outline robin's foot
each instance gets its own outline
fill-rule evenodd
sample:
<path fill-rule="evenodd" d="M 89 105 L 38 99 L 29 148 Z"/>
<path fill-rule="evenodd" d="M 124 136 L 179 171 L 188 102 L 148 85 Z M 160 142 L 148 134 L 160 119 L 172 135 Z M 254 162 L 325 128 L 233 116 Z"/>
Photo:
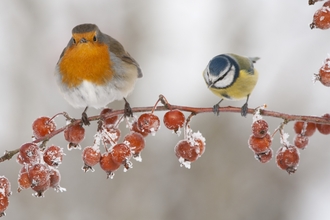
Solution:
<path fill-rule="evenodd" d="M 125 104 L 124 109 L 124 117 L 133 117 L 133 112 L 130 106 L 130 105 L 124 97 Z"/>
<path fill-rule="evenodd" d="M 82 118 L 81 119 L 83 124 L 89 126 L 90 125 L 90 121 L 89 120 L 86 111 L 87 113 L 88 105 L 83 112 L 82 114 Z"/>

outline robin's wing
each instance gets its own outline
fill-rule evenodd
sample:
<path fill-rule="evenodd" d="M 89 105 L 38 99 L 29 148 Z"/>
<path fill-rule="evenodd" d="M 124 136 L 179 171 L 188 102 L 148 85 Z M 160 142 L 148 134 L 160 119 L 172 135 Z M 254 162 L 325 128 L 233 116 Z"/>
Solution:
<path fill-rule="evenodd" d="M 115 54 L 121 59 L 125 62 L 133 65 L 137 67 L 138 73 L 138 78 L 140 78 L 143 76 L 142 71 L 139 65 L 135 59 L 127 52 L 125 50 L 123 46 L 116 40 L 108 35 L 105 35 L 109 38 L 107 39 L 110 45 L 110 52 L 114 53 Z"/>

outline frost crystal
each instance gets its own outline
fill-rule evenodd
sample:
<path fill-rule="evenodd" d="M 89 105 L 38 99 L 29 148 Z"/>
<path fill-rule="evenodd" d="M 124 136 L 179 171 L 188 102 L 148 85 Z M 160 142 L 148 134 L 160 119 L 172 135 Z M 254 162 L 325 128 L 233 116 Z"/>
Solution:
<path fill-rule="evenodd" d="M 186 161 L 184 158 L 180 157 L 179 160 L 181 168 L 183 166 L 188 169 L 192 168 L 191 167 L 191 162 L 190 161 Z"/>
<path fill-rule="evenodd" d="M 134 155 L 133 158 L 135 160 L 139 162 L 142 162 L 142 159 L 141 154 L 136 154 L 138 155 Z"/>
<path fill-rule="evenodd" d="M 289 134 L 287 133 L 283 133 L 282 137 L 280 138 L 281 144 L 285 146 L 289 146 L 289 141 L 288 140 Z"/>

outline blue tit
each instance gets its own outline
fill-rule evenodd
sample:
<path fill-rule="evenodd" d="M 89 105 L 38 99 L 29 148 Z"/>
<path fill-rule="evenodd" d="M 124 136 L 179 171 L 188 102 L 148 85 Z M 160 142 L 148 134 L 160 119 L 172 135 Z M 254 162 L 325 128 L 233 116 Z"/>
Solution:
<path fill-rule="evenodd" d="M 235 100 L 246 99 L 245 103 L 241 109 L 241 115 L 245 117 L 247 115 L 248 107 L 248 103 L 249 97 L 257 82 L 258 78 L 258 73 L 254 67 L 254 63 L 260 58 L 254 56 L 253 58 L 240 56 L 235 54 L 221 54 L 211 59 L 203 73 L 204 79 L 208 87 L 213 93 L 222 98 L 217 104 L 213 106 L 213 112 L 219 116 L 219 105 L 224 99 L 229 100 Z"/>

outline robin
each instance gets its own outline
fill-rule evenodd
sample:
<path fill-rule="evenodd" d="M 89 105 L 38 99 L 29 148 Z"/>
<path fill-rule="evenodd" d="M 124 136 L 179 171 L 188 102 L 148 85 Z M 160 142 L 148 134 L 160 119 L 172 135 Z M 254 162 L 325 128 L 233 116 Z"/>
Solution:
<path fill-rule="evenodd" d="M 102 108 L 115 100 L 119 100 L 124 99 L 125 103 L 125 109 L 126 115 L 132 115 L 129 105 L 125 98 L 133 90 L 137 78 L 141 78 L 143 75 L 140 66 L 135 60 L 124 48 L 117 40 L 108 35 L 101 32 L 97 25 L 93 24 L 82 24 L 72 28 L 72 36 L 68 44 L 61 54 L 56 66 L 55 75 L 58 85 L 66 101 L 76 108 L 86 108 L 82 114 L 82 120 L 85 125 L 89 125 L 86 112 L 89 106 L 97 109 Z"/>

